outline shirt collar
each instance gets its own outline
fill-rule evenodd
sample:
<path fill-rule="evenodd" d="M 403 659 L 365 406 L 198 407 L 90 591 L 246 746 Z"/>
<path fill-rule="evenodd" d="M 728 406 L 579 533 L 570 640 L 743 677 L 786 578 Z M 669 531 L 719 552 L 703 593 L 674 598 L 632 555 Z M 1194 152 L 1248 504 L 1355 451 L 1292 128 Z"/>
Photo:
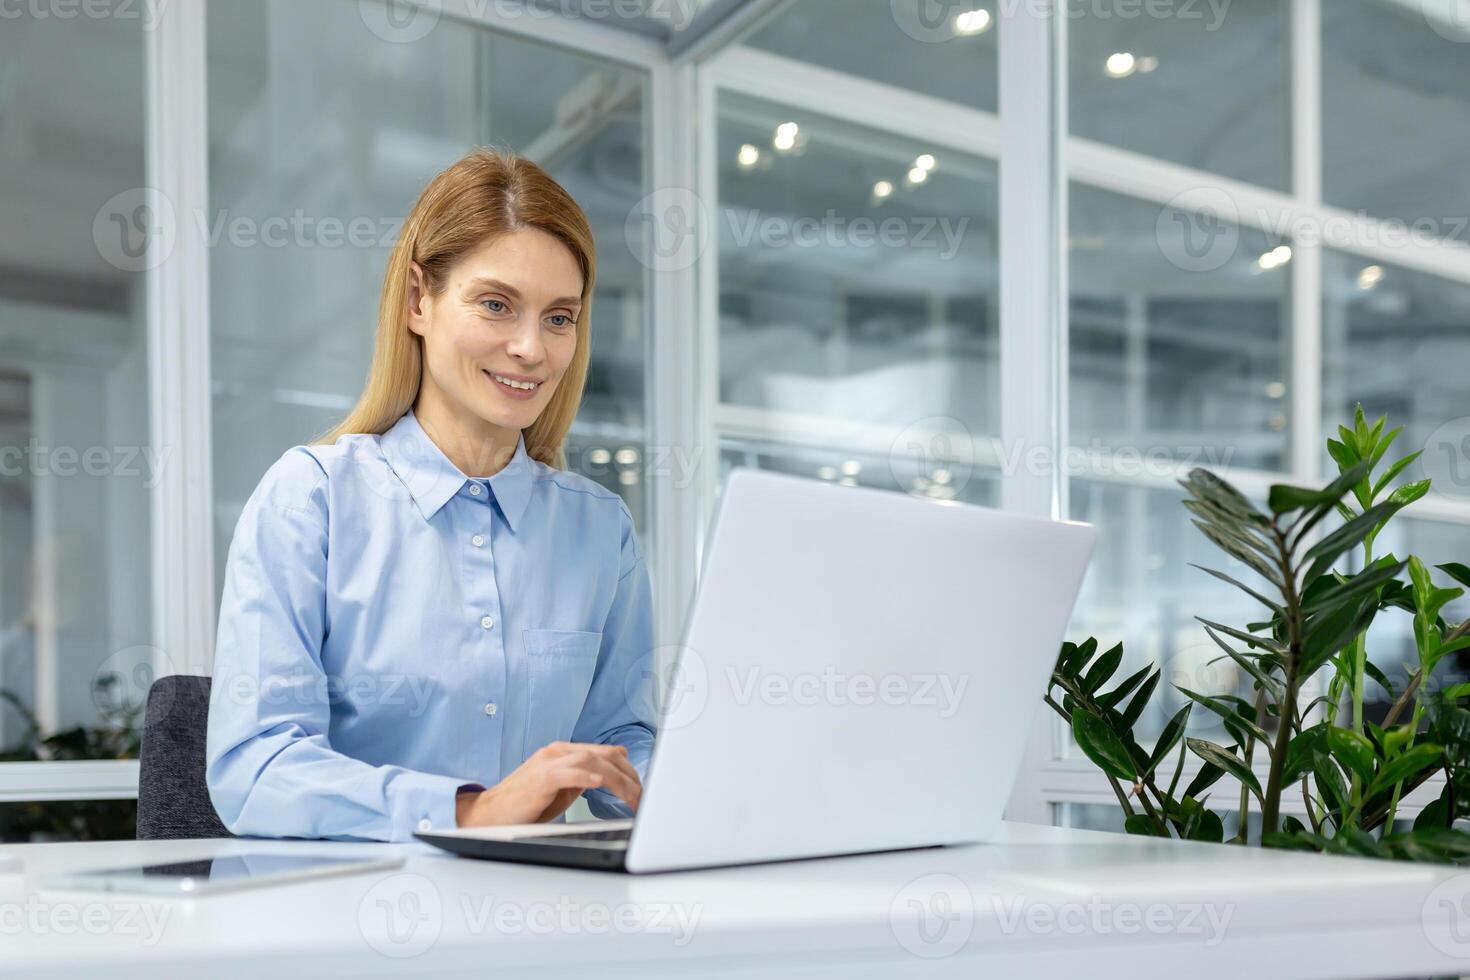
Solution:
<path fill-rule="evenodd" d="M 406 488 L 425 520 L 430 520 L 469 480 L 430 438 L 410 409 L 380 439 L 383 453 L 390 466 Z M 522 434 L 518 436 L 517 448 L 511 460 L 497 473 L 486 480 L 513 533 L 531 498 L 533 472 Z"/>

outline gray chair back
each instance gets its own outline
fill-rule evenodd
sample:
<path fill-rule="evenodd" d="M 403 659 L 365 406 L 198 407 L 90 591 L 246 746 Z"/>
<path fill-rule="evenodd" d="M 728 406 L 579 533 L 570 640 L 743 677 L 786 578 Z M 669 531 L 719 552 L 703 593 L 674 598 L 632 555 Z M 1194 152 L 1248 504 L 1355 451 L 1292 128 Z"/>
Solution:
<path fill-rule="evenodd" d="M 150 686 L 141 741 L 137 822 L 137 839 L 184 839 L 233 837 L 220 820 L 209 797 L 205 777 L 206 740 L 211 678 L 203 676 L 170 675 L 158 679 Z"/>

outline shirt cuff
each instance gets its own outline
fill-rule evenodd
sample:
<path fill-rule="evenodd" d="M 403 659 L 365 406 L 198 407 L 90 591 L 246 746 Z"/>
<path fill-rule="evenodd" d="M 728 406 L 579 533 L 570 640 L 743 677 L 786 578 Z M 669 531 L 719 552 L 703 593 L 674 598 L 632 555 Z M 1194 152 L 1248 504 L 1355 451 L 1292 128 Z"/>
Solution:
<path fill-rule="evenodd" d="M 389 807 L 393 840 L 412 840 L 415 833 L 457 828 L 457 795 L 462 788 L 484 788 L 459 778 L 421 773 L 402 773 L 391 782 L 389 788 Z"/>

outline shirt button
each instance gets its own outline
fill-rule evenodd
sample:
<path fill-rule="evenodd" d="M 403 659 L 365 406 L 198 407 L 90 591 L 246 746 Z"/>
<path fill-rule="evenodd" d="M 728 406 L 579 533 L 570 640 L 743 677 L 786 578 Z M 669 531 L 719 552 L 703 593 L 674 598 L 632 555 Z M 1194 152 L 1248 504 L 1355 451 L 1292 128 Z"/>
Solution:
<path fill-rule="evenodd" d="M 477 483 L 471 483 L 469 490 L 470 494 L 476 496 L 480 495 L 481 491 L 481 486 Z"/>
<path fill-rule="evenodd" d="M 418 832 L 428 832 L 432 829 L 432 825 L 430 819 L 421 819 L 418 824 Z"/>
<path fill-rule="evenodd" d="M 485 616 L 481 619 L 480 623 L 483 628 L 487 630 L 491 629 L 494 624 L 493 618 L 489 616 Z"/>
<path fill-rule="evenodd" d="M 484 705 L 484 711 L 487 716 L 494 716 L 497 711 L 497 706 L 493 701 Z"/>
<path fill-rule="evenodd" d="M 484 538 L 482 535 L 476 534 L 471 539 L 473 546 L 478 547 L 476 548 L 483 546 L 484 542 Z"/>

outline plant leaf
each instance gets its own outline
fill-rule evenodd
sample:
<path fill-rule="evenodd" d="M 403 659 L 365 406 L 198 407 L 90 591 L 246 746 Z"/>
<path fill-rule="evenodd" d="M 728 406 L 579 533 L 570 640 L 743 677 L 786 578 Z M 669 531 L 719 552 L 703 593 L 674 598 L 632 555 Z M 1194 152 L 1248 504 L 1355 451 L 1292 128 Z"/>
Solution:
<path fill-rule="evenodd" d="M 1080 685 L 1086 693 L 1093 694 L 1114 674 L 1121 663 L 1124 648 L 1120 642 L 1097 658 L 1088 669 Z"/>
<path fill-rule="evenodd" d="M 1176 689 L 1193 701 L 1197 702 L 1223 719 L 1228 730 L 1237 737 L 1246 732 L 1252 737 L 1265 742 L 1270 741 L 1267 733 L 1250 717 L 1241 713 L 1242 704 L 1249 711 L 1249 706 L 1239 698 L 1233 699 L 1239 703 L 1233 704 L 1224 697 L 1213 697 L 1202 695 L 1180 686 L 1176 685 Z"/>
<path fill-rule="evenodd" d="M 1285 652 L 1283 645 L 1274 639 L 1257 635 L 1198 617 L 1195 618 L 1207 627 L 1235 638 L 1252 646 L 1258 646 L 1270 651 L 1279 655 Z"/>
<path fill-rule="evenodd" d="M 1148 678 L 1134 695 L 1121 715 L 1121 727 L 1131 730 L 1149 701 L 1161 675 L 1161 670 L 1156 669 Z"/>
<path fill-rule="evenodd" d="M 1386 469 L 1372 488 L 1372 495 L 1375 499 L 1391 482 L 1397 476 L 1408 466 L 1422 455 L 1423 450 L 1418 450 L 1406 456 L 1392 464 Z"/>
<path fill-rule="evenodd" d="M 1125 832 L 1130 835 L 1143 836 L 1156 836 L 1168 837 L 1169 835 L 1166 830 L 1161 830 L 1147 813 L 1138 813 L 1125 818 Z"/>
<path fill-rule="evenodd" d="M 1111 708 L 1129 694 L 1150 671 L 1155 668 L 1151 662 L 1124 680 L 1111 691 L 1097 696 L 1095 700 L 1100 707 Z M 1121 643 L 1119 647 L 1121 652 Z"/>
<path fill-rule="evenodd" d="M 1434 566 L 1444 572 L 1454 580 L 1462 585 L 1470 587 L 1470 567 L 1460 563 L 1447 563 Z"/>
<path fill-rule="evenodd" d="M 1242 494 L 1226 481 L 1207 470 L 1197 468 L 1192 470 L 1181 484 L 1195 497 L 1235 517 L 1263 526 L 1268 523 L 1267 518 Z"/>
<path fill-rule="evenodd" d="M 1406 484 L 1394 490 L 1387 499 L 1402 506 L 1406 506 L 1420 499 L 1426 495 L 1432 482 L 1428 479 Z"/>
<path fill-rule="evenodd" d="M 1095 637 L 1090 637 L 1080 644 L 1072 645 L 1072 652 L 1066 659 L 1061 671 L 1065 677 L 1075 678 L 1090 659 L 1097 648 L 1098 642 Z"/>
<path fill-rule="evenodd" d="M 1371 468 L 1371 462 L 1362 461 L 1342 473 L 1323 489 L 1319 490 L 1282 485 L 1271 486 L 1268 497 L 1268 504 L 1273 512 L 1279 515 L 1290 511 L 1308 507 L 1316 508 L 1325 506 L 1330 507 L 1334 504 L 1367 474 Z"/>
<path fill-rule="evenodd" d="M 1375 505 L 1334 530 L 1308 549 L 1303 559 L 1314 560 L 1306 575 L 1306 581 L 1311 581 L 1331 567 L 1342 553 L 1357 545 L 1404 505 L 1390 500 Z"/>
<path fill-rule="evenodd" d="M 1390 564 L 1377 564 L 1347 579 L 1343 582 L 1319 595 L 1302 608 L 1302 614 L 1307 616 L 1345 601 L 1360 593 L 1376 587 L 1389 580 L 1394 579 L 1407 567 L 1407 561 Z"/>
<path fill-rule="evenodd" d="M 1284 615 L 1283 607 L 1278 603 L 1270 599 L 1234 578 L 1226 574 L 1195 563 L 1190 563 L 1192 567 L 1196 568 L 1243 591 L 1270 609 L 1277 615 Z"/>
<path fill-rule="evenodd" d="M 1117 778 L 1133 782 L 1137 777 L 1132 758 L 1122 740 L 1102 718 L 1077 710 L 1072 716 L 1072 734 L 1078 746 L 1086 756 L 1106 772 Z"/>
<path fill-rule="evenodd" d="M 1440 745 L 1432 743 L 1421 743 L 1410 748 L 1385 764 L 1372 781 L 1367 797 L 1389 789 L 1396 784 L 1435 764 L 1443 754 L 1443 749 Z"/>
<path fill-rule="evenodd" d="M 1327 745 L 1332 754 L 1344 769 L 1353 773 L 1365 784 L 1372 782 L 1376 759 L 1376 755 L 1370 742 L 1362 735 L 1350 729 L 1337 726 L 1330 726 L 1327 731 Z"/>
<path fill-rule="evenodd" d="M 1344 812 L 1348 795 L 1347 786 L 1337 765 L 1320 746 L 1312 755 L 1312 771 L 1316 778 L 1316 786 L 1330 812 L 1339 816 Z M 1334 816 L 1334 823 L 1339 818 Z"/>
<path fill-rule="evenodd" d="M 1197 798 L 1201 792 L 1213 785 L 1224 775 L 1224 770 L 1206 761 L 1187 788 L 1184 795 L 1188 798 Z"/>
<path fill-rule="evenodd" d="M 1191 712 L 1192 705 L 1186 704 L 1174 715 L 1165 727 L 1155 745 L 1154 751 L 1149 758 L 1144 776 L 1150 775 L 1178 743 L 1185 731 L 1188 718 Z"/>
<path fill-rule="evenodd" d="M 1250 567 L 1268 581 L 1279 589 L 1283 588 L 1280 573 L 1258 554 L 1241 546 L 1218 530 L 1197 519 L 1191 522 L 1218 548 Z"/>
<path fill-rule="evenodd" d="M 1203 760 L 1216 766 L 1238 779 L 1261 801 L 1262 791 L 1256 775 L 1241 759 L 1221 746 L 1203 739 L 1189 738 L 1187 742 L 1188 748 Z"/>
<path fill-rule="evenodd" d="M 1327 723 L 1323 723 L 1304 729 L 1290 740 L 1281 776 L 1282 786 L 1288 785 L 1312 768 L 1314 754 L 1320 749 L 1326 737 Z"/>

